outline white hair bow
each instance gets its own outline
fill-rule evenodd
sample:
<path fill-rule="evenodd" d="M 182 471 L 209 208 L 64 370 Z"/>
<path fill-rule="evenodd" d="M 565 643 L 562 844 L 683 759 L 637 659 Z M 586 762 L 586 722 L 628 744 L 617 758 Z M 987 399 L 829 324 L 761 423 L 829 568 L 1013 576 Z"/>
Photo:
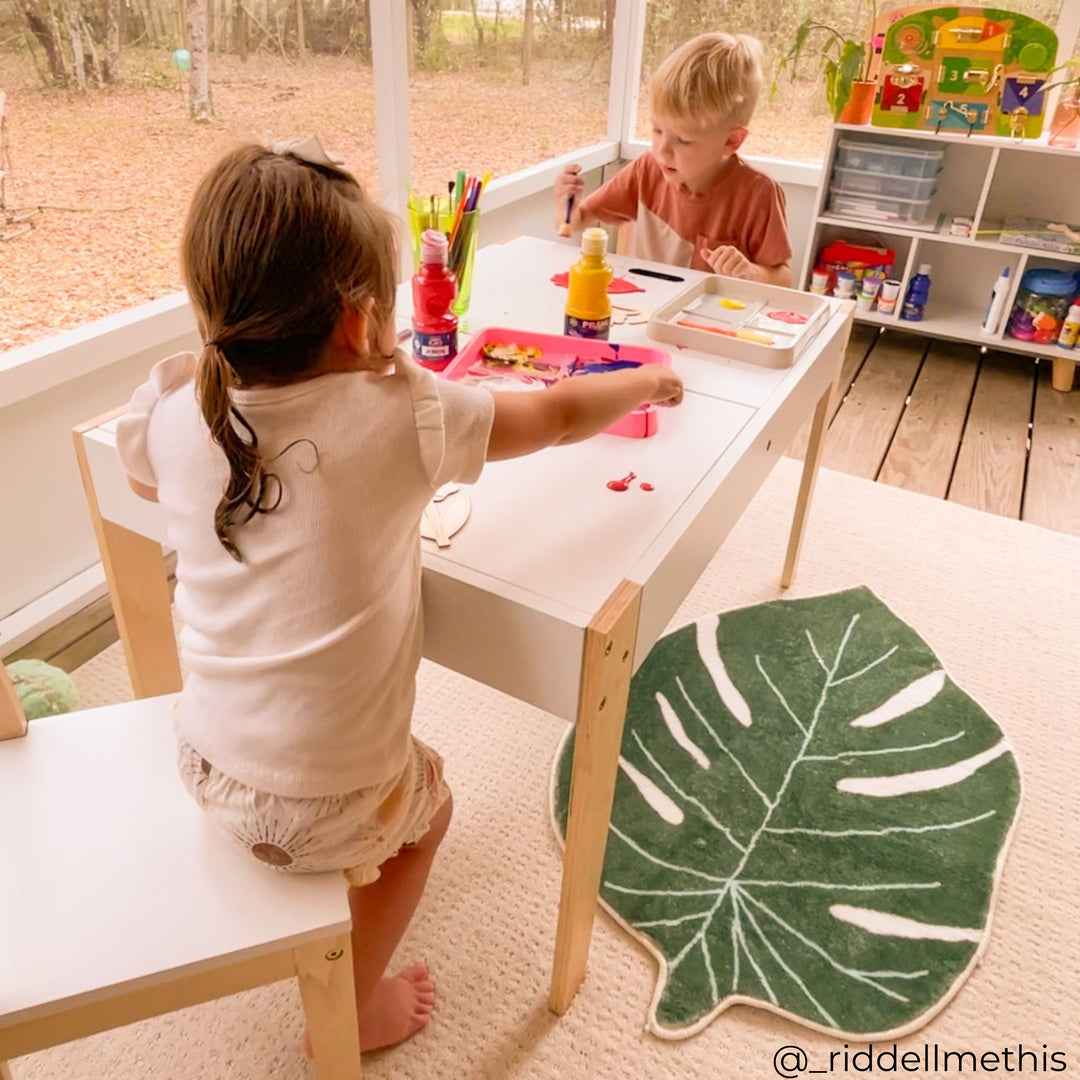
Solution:
<path fill-rule="evenodd" d="M 271 147 L 273 153 L 281 155 L 289 154 L 309 164 L 337 168 L 343 165 L 344 161 L 326 151 L 316 136 L 311 135 L 306 137 L 295 137 L 275 142 Z"/>

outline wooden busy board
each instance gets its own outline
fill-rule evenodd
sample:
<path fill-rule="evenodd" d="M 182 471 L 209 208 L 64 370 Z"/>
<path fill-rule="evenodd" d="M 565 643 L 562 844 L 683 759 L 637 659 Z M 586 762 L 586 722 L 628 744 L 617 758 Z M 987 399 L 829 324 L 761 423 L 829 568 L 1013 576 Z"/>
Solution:
<path fill-rule="evenodd" d="M 874 25 L 874 62 L 871 73 L 879 87 L 871 123 L 881 127 L 1034 138 L 1041 134 L 1045 109 L 1045 78 L 1055 64 L 1058 37 L 1048 25 L 1019 13 L 981 7 L 905 7 L 882 14 Z"/>

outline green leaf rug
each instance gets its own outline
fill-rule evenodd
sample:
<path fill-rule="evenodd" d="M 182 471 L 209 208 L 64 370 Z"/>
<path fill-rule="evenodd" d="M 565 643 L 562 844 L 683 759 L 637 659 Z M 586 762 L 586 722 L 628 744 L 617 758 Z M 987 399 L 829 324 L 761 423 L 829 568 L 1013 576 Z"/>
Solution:
<path fill-rule="evenodd" d="M 661 638 L 633 679 L 601 889 L 604 907 L 658 958 L 660 970 L 647 1027 L 662 1038 L 682 1038 L 700 1030 L 732 1003 L 759 1005 L 823 1032 L 865 1039 L 899 1035 L 920 1027 L 954 995 L 988 944 L 993 897 L 1019 806 L 1021 779 L 1011 745 L 985 710 L 950 679 L 926 643 L 865 587 L 816 598 L 771 602 L 700 620 Z M 573 744 L 572 728 L 556 754 L 551 807 L 560 843 L 564 834 Z"/>

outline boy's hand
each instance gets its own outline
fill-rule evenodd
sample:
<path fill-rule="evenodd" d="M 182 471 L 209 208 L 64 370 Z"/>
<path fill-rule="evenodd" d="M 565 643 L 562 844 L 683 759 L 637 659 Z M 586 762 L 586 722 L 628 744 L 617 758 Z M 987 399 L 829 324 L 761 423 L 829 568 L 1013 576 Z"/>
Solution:
<path fill-rule="evenodd" d="M 564 168 L 556 177 L 554 187 L 556 206 L 556 224 L 557 228 L 566 224 L 567 201 L 572 197 L 576 202 L 580 200 L 585 188 L 584 180 L 581 175 L 581 165 L 573 164 Z"/>
<path fill-rule="evenodd" d="M 748 259 L 738 248 L 728 245 L 721 245 L 713 249 L 702 248 L 700 253 L 702 258 L 711 268 L 714 273 L 749 280 L 758 280 L 757 266 Z"/>

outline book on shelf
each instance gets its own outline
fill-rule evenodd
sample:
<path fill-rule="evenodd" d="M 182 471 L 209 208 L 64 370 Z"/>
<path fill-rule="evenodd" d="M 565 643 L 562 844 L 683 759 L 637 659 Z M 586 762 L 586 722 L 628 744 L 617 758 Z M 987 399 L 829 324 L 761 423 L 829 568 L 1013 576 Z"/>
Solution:
<path fill-rule="evenodd" d="M 1006 245 L 1055 252 L 1080 257 L 1080 226 L 1025 217 L 1007 217 L 1003 223 L 999 239 L 1000 243 Z"/>

